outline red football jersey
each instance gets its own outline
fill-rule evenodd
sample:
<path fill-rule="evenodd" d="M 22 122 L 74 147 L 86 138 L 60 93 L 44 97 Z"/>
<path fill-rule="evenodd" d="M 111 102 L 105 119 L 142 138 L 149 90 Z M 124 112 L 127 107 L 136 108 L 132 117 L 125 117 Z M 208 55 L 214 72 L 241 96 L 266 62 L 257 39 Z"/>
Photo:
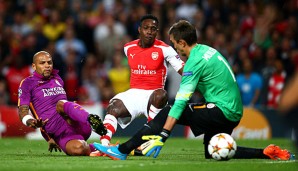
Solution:
<path fill-rule="evenodd" d="M 136 88 L 141 89 L 152 90 L 162 88 L 164 88 L 165 83 L 168 71 L 167 64 L 168 63 L 177 71 L 183 67 L 184 63 L 179 56 L 175 50 L 170 46 L 166 44 L 162 41 L 155 39 L 154 46 L 147 48 L 143 48 L 138 45 L 139 39 L 138 39 L 125 44 L 124 49 L 125 54 L 127 57 L 131 72 L 130 79 L 130 88 Z"/>

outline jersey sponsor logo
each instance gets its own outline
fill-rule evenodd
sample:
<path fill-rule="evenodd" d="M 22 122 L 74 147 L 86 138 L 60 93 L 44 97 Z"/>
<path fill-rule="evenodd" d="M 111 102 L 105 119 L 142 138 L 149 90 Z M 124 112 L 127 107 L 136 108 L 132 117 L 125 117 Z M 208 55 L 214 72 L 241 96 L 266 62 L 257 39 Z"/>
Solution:
<path fill-rule="evenodd" d="M 140 75 L 154 75 L 156 74 L 156 70 L 150 70 L 146 69 L 146 66 L 144 65 L 138 65 L 138 69 L 131 69 L 131 73 L 133 74 Z"/>
<path fill-rule="evenodd" d="M 42 89 L 42 91 L 44 95 L 44 97 L 49 96 L 57 95 L 62 94 L 66 94 L 65 90 L 61 87 L 53 87 L 55 88 Z"/>
<path fill-rule="evenodd" d="M 152 52 L 152 56 L 151 54 L 153 60 L 157 60 L 159 55 L 158 52 Z"/>
<path fill-rule="evenodd" d="M 181 76 L 192 76 L 193 74 L 193 72 L 191 71 L 186 71 L 188 72 L 183 72 L 183 75 Z"/>

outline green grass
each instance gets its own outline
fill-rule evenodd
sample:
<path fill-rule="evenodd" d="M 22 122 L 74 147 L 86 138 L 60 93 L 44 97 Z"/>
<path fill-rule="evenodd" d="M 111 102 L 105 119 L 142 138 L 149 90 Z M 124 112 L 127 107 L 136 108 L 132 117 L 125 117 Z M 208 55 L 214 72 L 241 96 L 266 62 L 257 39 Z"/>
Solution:
<path fill-rule="evenodd" d="M 267 170 L 271 171 L 275 170 L 282 171 L 298 171 L 298 161 L 276 161 L 264 159 L 232 159 L 228 161 L 216 161 L 212 159 L 204 159 L 202 140 L 188 140 L 180 138 L 170 138 L 166 143 L 157 159 L 154 159 L 150 157 L 141 157 L 133 156 L 124 161 L 113 161 L 106 157 L 89 157 L 85 156 L 81 157 L 74 157 L 66 156 L 64 153 L 56 152 L 51 153 L 47 151 L 47 143 L 42 140 L 10 139 L 0 139 L 0 171 L 11 170 L 20 170 L 24 171 L 29 170 L 52 170 L 69 170 L 74 171 L 78 170 L 83 171 L 95 170 L 97 171 L 102 170 L 111 171 L 115 170 L 128 171 L 140 170 L 145 171 L 167 171 L 186 170 L 190 171 L 194 170 L 211 171 L 216 170 L 225 171 L 231 171 L 235 170 L 240 171 L 252 171 Z M 270 140 L 237 140 L 237 144 L 242 146 L 257 147 L 262 148 L 271 143 L 277 144 L 284 148 L 286 148 L 293 151 L 293 144 L 289 140 L 283 139 L 274 139 Z M 127 138 L 121 138 L 115 137 L 114 140 L 120 140 L 120 142 L 124 142 Z M 93 143 L 93 140 L 88 141 Z"/>

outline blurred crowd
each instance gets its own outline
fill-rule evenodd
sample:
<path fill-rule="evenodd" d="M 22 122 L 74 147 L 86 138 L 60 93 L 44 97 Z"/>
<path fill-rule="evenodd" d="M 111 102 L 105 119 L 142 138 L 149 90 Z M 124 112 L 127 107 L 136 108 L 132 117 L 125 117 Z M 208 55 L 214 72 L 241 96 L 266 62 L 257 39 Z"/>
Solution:
<path fill-rule="evenodd" d="M 100 102 L 107 105 L 109 99 L 116 94 L 129 89 L 129 68 L 123 52 L 123 44 L 138 38 L 138 32 L 139 18 L 148 13 L 152 13 L 160 19 L 160 28 L 158 38 L 170 44 L 167 32 L 170 26 L 179 19 L 186 19 L 198 28 L 198 43 L 210 45 L 217 49 L 227 58 L 235 73 L 245 106 L 262 106 L 270 108 L 277 108 L 279 97 L 287 81 L 298 68 L 298 0 L 202 0 L 60 0 L 56 1 L 46 0 L 0 0 L 0 104 L 17 105 L 18 88 L 20 81 L 32 73 L 31 65 L 33 56 L 37 51 L 44 50 L 49 52 L 53 57 L 54 65 L 65 82 L 65 87 L 69 99 L 85 104 Z M 172 84 L 167 84 L 167 88 L 170 92 Z M 176 77 L 167 77 L 172 80 Z"/>

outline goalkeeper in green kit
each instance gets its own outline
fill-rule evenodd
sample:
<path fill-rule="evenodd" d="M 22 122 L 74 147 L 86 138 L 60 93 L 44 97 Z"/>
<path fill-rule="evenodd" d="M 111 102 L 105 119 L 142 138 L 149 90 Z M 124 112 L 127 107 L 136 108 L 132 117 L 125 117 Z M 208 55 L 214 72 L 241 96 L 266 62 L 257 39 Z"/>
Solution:
<path fill-rule="evenodd" d="M 180 55 L 189 58 L 185 64 L 179 90 L 178 91 L 173 106 L 167 106 L 151 121 L 147 123 L 130 139 L 126 142 L 117 146 L 104 146 L 98 143 L 94 143 L 95 148 L 115 160 L 125 160 L 130 153 L 136 151 L 135 149 L 139 149 L 143 155 L 157 157 L 176 123 L 177 124 L 186 125 L 190 127 L 195 136 L 204 135 L 205 158 L 212 158 L 208 152 L 208 144 L 213 135 L 220 133 L 224 133 L 231 134 L 233 130 L 239 123 L 243 113 L 243 106 L 241 100 L 240 94 L 233 71 L 224 57 L 215 49 L 206 45 L 197 44 L 197 37 L 195 27 L 185 20 L 180 20 L 169 29 L 170 40 Z M 281 149 L 277 146 L 273 145 L 269 145 L 264 149 L 251 148 L 238 146 L 234 158 L 255 158 L 289 160 L 293 158 L 292 154 L 286 150 Z M 204 98 L 206 102 L 199 104 L 188 103 L 192 95 L 195 91 L 199 92 Z"/>

